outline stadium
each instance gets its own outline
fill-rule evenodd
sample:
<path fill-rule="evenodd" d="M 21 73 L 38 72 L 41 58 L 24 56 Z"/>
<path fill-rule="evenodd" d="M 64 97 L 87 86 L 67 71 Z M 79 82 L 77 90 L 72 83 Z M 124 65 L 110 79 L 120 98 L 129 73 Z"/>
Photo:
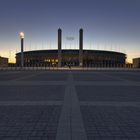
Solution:
<path fill-rule="evenodd" d="M 125 63 L 126 55 L 122 53 L 109 51 L 91 50 L 83 50 L 83 66 L 100 67 L 123 67 L 123 66 Z M 37 51 L 32 51 L 24 52 L 24 65 L 27 66 L 58 66 L 58 50 L 39 50 Z M 79 50 L 62 50 L 62 55 L 61 66 L 65 66 L 69 65 L 74 66 L 79 66 Z M 16 58 L 17 62 L 16 62 L 18 66 L 20 66 L 21 58 L 21 53 L 17 53 Z"/>
<path fill-rule="evenodd" d="M 21 52 L 16 54 L 16 64 L 17 66 L 21 66 L 21 64 L 27 67 L 52 67 L 50 66 L 59 67 L 70 66 L 91 67 L 124 67 L 126 58 L 126 54 L 118 52 L 113 51 L 95 50 L 89 50 L 83 49 L 83 29 L 80 29 L 79 34 L 79 50 L 77 49 L 62 49 L 62 30 L 60 29 L 58 29 L 58 49 L 54 50 L 41 50 L 27 51 L 25 52 L 21 51 Z M 23 37 L 22 39 L 22 49 L 23 47 Z"/>

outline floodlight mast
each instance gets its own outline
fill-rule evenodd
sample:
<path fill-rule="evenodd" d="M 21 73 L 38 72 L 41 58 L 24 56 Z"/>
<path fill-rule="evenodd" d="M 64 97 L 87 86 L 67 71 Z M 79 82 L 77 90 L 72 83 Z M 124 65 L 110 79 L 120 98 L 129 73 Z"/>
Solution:
<path fill-rule="evenodd" d="M 21 45 L 21 67 L 24 67 L 24 40 L 25 34 L 22 32 L 20 32 Z"/>
<path fill-rule="evenodd" d="M 20 38 L 23 39 L 24 39 L 24 35 L 25 37 L 24 32 L 20 32 Z"/>

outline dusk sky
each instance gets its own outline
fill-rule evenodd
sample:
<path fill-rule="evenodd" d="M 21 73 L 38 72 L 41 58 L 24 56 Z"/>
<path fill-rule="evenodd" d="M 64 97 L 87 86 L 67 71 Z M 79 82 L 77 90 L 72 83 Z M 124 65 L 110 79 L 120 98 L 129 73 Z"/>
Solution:
<path fill-rule="evenodd" d="M 135 57 L 140 57 L 140 0 L 0 0 L 0 56 L 10 57 L 10 62 L 14 62 L 15 53 L 20 51 L 20 42 L 18 34 L 22 31 L 25 32 L 25 50 L 56 49 L 57 47 L 57 31 L 59 27 L 63 29 L 63 49 L 74 48 L 78 48 L 78 41 L 79 29 L 82 28 L 84 29 L 84 49 L 90 49 L 109 50 L 122 52 L 128 54 L 128 61 Z M 67 40 L 67 37 L 74 37 L 74 40 Z"/>

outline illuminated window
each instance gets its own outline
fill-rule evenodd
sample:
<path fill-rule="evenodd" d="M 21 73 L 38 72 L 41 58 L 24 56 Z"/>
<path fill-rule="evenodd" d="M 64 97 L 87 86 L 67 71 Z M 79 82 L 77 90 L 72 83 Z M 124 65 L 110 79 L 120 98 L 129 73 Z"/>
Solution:
<path fill-rule="evenodd" d="M 54 59 L 52 59 L 51 62 L 54 63 Z"/>
<path fill-rule="evenodd" d="M 44 62 L 47 62 L 47 59 L 45 59 Z"/>
<path fill-rule="evenodd" d="M 44 62 L 50 62 L 50 59 L 45 59 Z"/>

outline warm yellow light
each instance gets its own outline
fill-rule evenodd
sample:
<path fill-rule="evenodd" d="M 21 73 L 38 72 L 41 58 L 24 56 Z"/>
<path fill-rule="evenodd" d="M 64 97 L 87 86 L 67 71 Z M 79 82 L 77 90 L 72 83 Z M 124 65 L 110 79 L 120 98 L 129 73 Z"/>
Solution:
<path fill-rule="evenodd" d="M 24 32 L 20 32 L 20 38 L 22 38 L 23 39 L 25 35 L 24 36 Z"/>

